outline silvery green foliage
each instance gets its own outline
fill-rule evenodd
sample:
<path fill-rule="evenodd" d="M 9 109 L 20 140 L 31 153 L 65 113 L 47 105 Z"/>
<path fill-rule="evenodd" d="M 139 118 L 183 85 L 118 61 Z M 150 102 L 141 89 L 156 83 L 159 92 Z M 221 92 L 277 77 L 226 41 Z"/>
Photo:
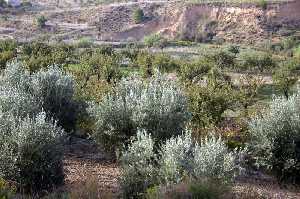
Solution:
<path fill-rule="evenodd" d="M 255 116 L 249 123 L 250 134 L 251 136 L 250 148 L 258 166 L 275 170 L 281 179 L 291 176 L 300 176 L 300 166 L 299 168 L 300 160 L 300 109 L 300 98 L 299 92 L 288 99 L 281 97 L 274 98 L 270 104 L 269 109 L 264 112 L 262 116 Z M 296 172 L 298 169 L 298 175 Z"/>
<path fill-rule="evenodd" d="M 53 118 L 58 121 L 59 125 L 63 126 L 65 130 L 70 131 L 75 126 L 76 118 L 76 113 L 77 106 L 73 99 L 74 93 L 74 81 L 72 76 L 63 72 L 63 71 L 56 66 L 51 66 L 46 70 L 42 70 L 32 75 L 31 86 L 33 95 L 41 101 L 41 105 L 43 109 L 47 112 L 47 116 Z"/>
<path fill-rule="evenodd" d="M 136 140 L 129 145 L 128 151 L 123 151 L 122 162 L 122 167 L 124 171 L 123 176 L 123 181 L 125 190 L 130 188 L 130 193 L 139 192 L 143 189 L 137 189 L 133 185 L 134 179 L 139 179 L 137 184 L 142 185 L 145 191 L 145 185 L 151 185 L 159 183 L 168 184 L 179 183 L 187 179 L 199 181 L 212 180 L 218 180 L 224 183 L 228 183 L 232 181 L 235 176 L 238 172 L 240 162 L 238 160 L 242 152 L 230 152 L 223 141 L 219 137 L 211 136 L 203 139 L 201 143 L 198 143 L 193 140 L 190 131 L 186 130 L 182 135 L 168 139 L 161 147 L 158 154 L 156 155 L 157 150 L 153 149 L 153 140 L 149 134 L 138 132 L 138 136 Z M 152 176 L 157 173 L 156 177 Z"/>
<path fill-rule="evenodd" d="M 110 147 L 117 145 L 127 140 L 136 133 L 137 128 L 145 129 L 149 133 L 157 140 L 160 141 L 181 134 L 186 122 L 189 118 L 189 114 L 187 110 L 187 104 L 185 96 L 178 85 L 173 81 L 159 74 L 157 74 L 148 81 L 150 82 L 143 81 L 137 77 L 131 77 L 126 79 L 122 79 L 115 91 L 107 95 L 99 105 L 91 106 L 90 108 L 90 112 L 96 121 L 96 139 Z"/>
<path fill-rule="evenodd" d="M 239 166 L 238 158 L 241 152 L 230 152 L 222 139 L 214 136 L 209 136 L 202 140 L 201 143 L 193 142 L 190 131 L 186 131 L 184 135 L 167 140 L 166 144 L 162 146 L 160 162 L 160 173 L 163 182 L 170 183 L 179 183 L 183 178 L 188 177 L 198 180 L 205 179 L 205 178 L 223 180 L 221 181 L 227 182 L 231 181 L 236 173 L 238 172 Z"/>
<path fill-rule="evenodd" d="M 11 180 L 18 182 L 20 186 L 26 189 L 33 189 L 37 191 L 43 189 L 51 188 L 55 185 L 59 184 L 63 182 L 62 155 L 60 148 L 58 148 L 59 144 L 59 139 L 64 132 L 52 122 L 47 122 L 45 113 L 39 113 L 32 119 L 28 117 L 21 119 L 14 116 L 14 115 L 1 112 L 0 115 L 0 163 L 0 178 Z"/>
<path fill-rule="evenodd" d="M 160 158 L 159 165 L 160 163 L 160 176 L 162 177 L 162 181 L 167 183 L 172 182 L 177 183 L 181 181 L 183 177 L 190 175 L 193 169 L 193 149 L 194 145 L 192 139 L 190 130 L 185 133 L 185 134 L 177 137 L 173 137 L 167 140 L 165 144 L 161 147 Z"/>
<path fill-rule="evenodd" d="M 15 116 L 24 118 L 25 117 L 29 115 L 29 116 L 33 116 L 38 113 L 41 109 L 39 102 L 35 97 L 28 93 L 23 91 L 24 90 L 19 90 L 16 88 L 11 87 L 0 86 L 0 110 L 3 112 L 8 112 L 14 115 Z"/>
<path fill-rule="evenodd" d="M 139 109 L 138 115 L 141 119 L 139 122 L 139 127 L 145 129 L 156 139 L 160 140 L 160 139 L 164 140 L 174 136 L 180 135 L 184 129 L 186 122 L 189 118 L 189 114 L 187 110 L 187 104 L 186 99 L 179 85 L 175 82 L 157 73 L 150 81 L 146 88 L 142 92 L 141 98 L 139 101 Z"/>
<path fill-rule="evenodd" d="M 229 151 L 223 140 L 214 136 L 209 136 L 202 140 L 200 144 L 196 144 L 194 151 L 194 170 L 193 174 L 195 178 L 199 179 L 204 178 L 209 178 L 223 180 L 224 182 L 232 180 L 236 171 L 237 171 L 238 167 L 236 160 L 237 156 L 235 153 Z"/>
<path fill-rule="evenodd" d="M 19 63 L 15 62 L 7 65 L 7 68 L 5 69 L 3 74 L 0 78 L 0 110 L 3 112 L 9 112 L 15 116 L 20 117 L 25 117 L 28 115 L 32 116 L 41 111 L 41 107 L 39 101 L 39 99 L 35 98 L 31 93 L 30 86 L 31 78 L 29 74 L 25 71 Z"/>
<path fill-rule="evenodd" d="M 54 122 L 52 118 L 59 119 L 59 125 L 62 125 L 65 129 L 64 123 L 73 118 L 74 108 L 70 110 L 70 104 L 73 104 L 72 98 L 73 92 L 73 81 L 71 77 L 64 74 L 58 67 L 51 67 L 46 71 L 30 74 L 18 63 L 14 62 L 7 66 L 0 78 L 0 160 L 0 177 L 11 180 L 17 181 L 24 190 L 30 189 L 36 191 L 52 188 L 56 185 L 63 183 L 62 155 L 60 147 L 58 148 L 62 130 L 56 125 L 58 122 Z"/>
<path fill-rule="evenodd" d="M 32 116 L 43 110 L 47 113 L 47 118 L 53 118 L 58 121 L 59 125 L 63 126 L 66 130 L 70 130 L 75 126 L 76 116 L 76 104 L 73 99 L 74 91 L 74 81 L 72 77 L 64 72 L 56 66 L 51 67 L 47 70 L 43 70 L 33 74 L 29 74 L 22 66 L 19 62 L 14 62 L 8 65 L 0 79 L 1 86 L 0 87 L 0 109 L 4 112 L 8 110 L 12 111 L 15 116 L 22 117 L 29 115 Z"/>
<path fill-rule="evenodd" d="M 123 152 L 123 153 L 120 159 L 122 167 L 122 183 L 123 193 L 125 198 L 141 193 L 146 190 L 149 186 L 154 184 L 155 179 L 155 175 L 157 172 L 155 166 L 152 164 L 155 160 L 156 156 L 154 152 L 154 142 L 150 135 L 145 133 L 144 131 L 138 131 L 137 135 L 135 140 L 132 140 L 127 150 Z"/>
<path fill-rule="evenodd" d="M 2 86 L 11 88 L 12 87 L 18 89 L 16 90 L 28 91 L 30 87 L 31 77 L 28 71 L 26 71 L 20 62 L 12 62 L 8 64 L 3 74 L 0 79 L 1 85 Z"/>

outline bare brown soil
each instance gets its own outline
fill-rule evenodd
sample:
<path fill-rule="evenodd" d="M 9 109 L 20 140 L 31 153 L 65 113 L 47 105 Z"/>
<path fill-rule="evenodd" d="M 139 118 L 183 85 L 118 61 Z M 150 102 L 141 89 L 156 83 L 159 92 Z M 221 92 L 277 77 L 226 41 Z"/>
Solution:
<path fill-rule="evenodd" d="M 65 178 L 65 186 L 67 190 L 71 191 L 75 191 L 78 189 L 83 189 L 86 184 L 92 183 L 96 184 L 97 188 L 99 192 L 108 192 L 113 194 L 117 194 L 120 190 L 118 181 L 120 174 L 120 170 L 117 163 L 114 162 L 110 155 L 106 153 L 100 148 L 95 145 L 92 141 L 78 138 L 71 138 L 70 142 L 65 146 L 65 158 L 64 162 Z"/>
<path fill-rule="evenodd" d="M 71 199 L 85 199 L 89 198 L 91 194 L 96 194 L 100 198 L 117 198 L 120 193 L 120 185 L 118 181 L 120 177 L 120 166 L 112 160 L 111 156 L 95 145 L 92 141 L 78 138 L 72 138 L 69 143 L 65 147 L 65 167 L 64 165 L 65 173 L 65 189 L 71 193 Z M 300 199 L 300 189 L 295 187 L 289 186 L 282 187 L 277 183 L 276 179 L 260 172 L 251 172 L 251 173 L 239 178 L 235 183 L 231 194 L 228 195 L 224 198 L 237 199 Z"/>
<path fill-rule="evenodd" d="M 274 39 L 281 35 L 289 34 L 293 31 L 300 31 L 300 1 L 295 0 L 289 3 L 275 4 L 270 5 L 266 11 L 255 5 L 249 5 L 237 6 L 231 5 L 223 6 L 210 4 L 208 5 L 185 4 L 177 1 L 143 1 L 104 5 L 89 5 L 83 6 L 76 1 L 70 0 L 43 0 L 41 1 L 33 0 L 33 7 L 28 8 L 8 9 L 0 10 L 0 38 L 14 38 L 24 41 L 39 38 L 45 41 L 49 40 L 68 41 L 76 40 L 83 37 L 89 37 L 95 40 L 102 41 L 123 41 L 140 40 L 146 35 L 154 33 L 159 33 L 169 38 L 178 38 L 182 37 L 192 39 L 196 39 L 200 37 L 202 33 L 208 32 L 213 34 L 218 38 L 225 39 L 226 41 L 255 43 L 272 37 Z M 139 24 L 135 24 L 132 18 L 133 11 L 139 7 L 143 9 L 146 17 L 143 23 Z M 40 15 L 45 15 L 48 19 L 46 28 L 42 29 L 37 28 L 36 23 L 36 17 Z"/>

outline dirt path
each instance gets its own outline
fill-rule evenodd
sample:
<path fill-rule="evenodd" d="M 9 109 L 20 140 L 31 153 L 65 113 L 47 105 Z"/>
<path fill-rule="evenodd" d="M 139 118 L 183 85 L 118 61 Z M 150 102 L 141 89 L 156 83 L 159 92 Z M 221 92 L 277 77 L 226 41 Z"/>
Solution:
<path fill-rule="evenodd" d="M 65 172 L 65 183 L 67 190 L 71 190 L 73 192 L 80 191 L 80 189 L 92 189 L 95 185 L 99 193 L 109 192 L 116 195 L 119 191 L 119 185 L 118 180 L 120 175 L 120 171 L 118 166 L 107 153 L 100 149 L 91 141 L 85 139 L 75 138 L 71 138 L 70 142 L 65 146 L 65 158 L 64 162 L 65 164 L 64 168 Z"/>

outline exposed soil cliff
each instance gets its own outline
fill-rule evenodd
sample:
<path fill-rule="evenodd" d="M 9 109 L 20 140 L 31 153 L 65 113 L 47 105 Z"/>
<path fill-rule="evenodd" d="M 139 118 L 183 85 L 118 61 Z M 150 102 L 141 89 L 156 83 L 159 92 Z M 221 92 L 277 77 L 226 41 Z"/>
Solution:
<path fill-rule="evenodd" d="M 99 19 L 101 19 L 98 23 L 94 20 L 94 24 L 99 26 L 101 30 L 101 39 L 106 40 L 112 40 L 141 39 L 146 35 L 152 33 L 161 33 L 169 38 L 182 37 L 186 39 L 195 40 L 210 39 L 206 37 L 222 39 L 229 41 L 242 42 L 252 42 L 267 39 L 271 36 L 273 37 L 280 36 L 281 33 L 294 30 L 300 30 L 300 1 L 294 1 L 294 2 L 278 4 L 272 4 L 265 10 L 254 5 L 248 5 L 239 7 L 235 6 L 205 5 L 171 3 L 165 4 L 140 4 L 140 6 L 145 12 L 149 19 L 141 24 L 134 24 L 131 18 L 133 9 L 129 7 L 108 7 L 111 11 L 101 12 Z"/>
<path fill-rule="evenodd" d="M 31 39 L 39 37 L 43 35 L 47 35 L 54 39 L 67 40 L 72 40 L 87 36 L 97 40 L 116 41 L 140 40 L 146 35 L 157 33 L 161 34 L 169 38 L 180 38 L 192 40 L 208 40 L 212 39 L 239 42 L 245 42 L 252 43 L 271 38 L 275 39 L 283 35 L 292 34 L 296 32 L 300 33 L 300 1 L 296 0 L 288 3 L 269 4 L 267 9 L 263 9 L 255 5 L 243 5 L 239 6 L 235 5 L 197 4 L 189 4 L 178 1 L 145 1 L 81 7 L 76 4 L 71 3 L 72 0 L 68 0 L 69 7 L 55 7 L 53 3 L 43 0 L 34 4 L 34 7 L 28 10 L 17 10 L 0 13 L 3 19 L 0 19 L 0 37 L 23 39 Z M 132 17 L 134 10 L 139 7 L 144 11 L 146 18 L 142 23 L 138 24 L 134 23 Z M 46 28 L 41 30 L 35 24 L 36 17 L 42 14 L 46 16 L 48 20 Z"/>

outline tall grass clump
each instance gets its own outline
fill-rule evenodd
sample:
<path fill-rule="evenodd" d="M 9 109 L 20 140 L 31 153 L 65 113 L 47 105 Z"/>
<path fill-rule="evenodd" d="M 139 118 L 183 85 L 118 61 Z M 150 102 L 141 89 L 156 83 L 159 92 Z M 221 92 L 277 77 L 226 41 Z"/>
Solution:
<path fill-rule="evenodd" d="M 89 110 L 89 111 L 96 121 L 96 131 L 94 135 L 97 141 L 105 145 L 109 149 L 116 149 L 129 140 L 131 136 L 135 136 L 138 128 L 144 129 L 152 135 L 156 141 L 162 141 L 166 139 L 180 134 L 189 118 L 189 114 L 187 108 L 186 98 L 177 83 L 168 79 L 164 76 L 158 74 L 148 80 L 147 82 L 137 77 L 130 77 L 126 79 L 122 79 L 117 86 L 115 91 L 108 94 L 104 98 L 99 104 L 92 105 Z"/>
<path fill-rule="evenodd" d="M 265 111 L 261 116 L 257 116 L 252 119 L 249 124 L 251 139 L 250 146 L 252 153 L 257 165 L 258 166 L 275 172 L 275 173 L 281 181 L 300 182 L 300 151 L 300 108 L 299 103 L 300 101 L 299 92 L 287 98 L 279 97 L 273 99 L 268 110 Z"/>

